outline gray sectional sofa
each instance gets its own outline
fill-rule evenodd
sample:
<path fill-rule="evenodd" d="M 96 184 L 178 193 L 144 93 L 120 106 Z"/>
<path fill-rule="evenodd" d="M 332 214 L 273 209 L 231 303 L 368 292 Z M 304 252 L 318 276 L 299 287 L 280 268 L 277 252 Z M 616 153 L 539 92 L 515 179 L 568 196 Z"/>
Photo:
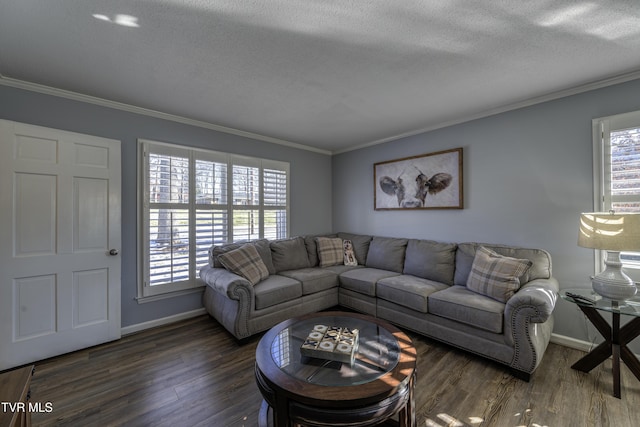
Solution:
<path fill-rule="evenodd" d="M 272 241 L 262 240 L 211 247 L 210 264 L 201 269 L 200 276 L 206 284 L 203 300 L 206 310 L 236 338 L 242 339 L 263 331 L 288 318 L 334 307 L 338 305 L 383 319 L 402 327 L 509 366 L 517 377 L 527 380 L 539 364 L 549 342 L 553 326 L 553 311 L 558 293 L 558 283 L 552 276 L 550 255 L 544 250 L 475 243 L 446 243 L 427 240 L 393 238 L 340 233 L 326 236 L 306 236 Z M 496 259 L 517 262 L 525 273 L 507 283 L 516 283 L 515 289 L 510 291 L 485 286 L 483 277 L 502 273 L 495 266 L 486 271 L 480 269 L 488 254 Z M 321 238 L 351 240 L 358 266 L 329 262 L 318 255 L 318 244 L 324 245 L 330 240 Z M 250 277 L 253 282 L 222 265 L 231 255 L 249 249 L 262 270 L 259 280 Z"/>

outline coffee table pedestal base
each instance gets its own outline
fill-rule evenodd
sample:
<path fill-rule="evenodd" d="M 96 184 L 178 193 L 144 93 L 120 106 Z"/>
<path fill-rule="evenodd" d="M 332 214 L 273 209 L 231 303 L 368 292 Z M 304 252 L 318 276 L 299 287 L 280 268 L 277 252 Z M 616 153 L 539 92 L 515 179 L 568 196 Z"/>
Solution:
<path fill-rule="evenodd" d="M 308 427 L 323 426 L 329 426 L 333 424 L 347 425 L 355 427 L 384 426 L 415 427 L 415 410 L 413 392 L 415 379 L 413 376 L 407 387 L 402 388 L 394 395 L 377 403 L 367 406 L 352 408 L 336 408 L 316 407 L 303 404 L 290 400 L 276 402 L 273 406 L 281 409 L 275 411 L 267 400 L 263 400 L 259 413 L 258 423 L 259 427 L 285 427 L 304 426 Z M 397 422 L 393 417 L 397 415 Z"/>

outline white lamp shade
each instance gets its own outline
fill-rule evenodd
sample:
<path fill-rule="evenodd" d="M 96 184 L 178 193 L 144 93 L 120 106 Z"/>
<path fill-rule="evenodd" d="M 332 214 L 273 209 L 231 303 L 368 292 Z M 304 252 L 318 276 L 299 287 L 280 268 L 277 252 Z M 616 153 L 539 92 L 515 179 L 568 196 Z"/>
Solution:
<path fill-rule="evenodd" d="M 578 240 L 578 245 L 583 247 L 613 251 L 640 251 L 640 213 L 582 213 L 580 219 L 580 224 Z"/>

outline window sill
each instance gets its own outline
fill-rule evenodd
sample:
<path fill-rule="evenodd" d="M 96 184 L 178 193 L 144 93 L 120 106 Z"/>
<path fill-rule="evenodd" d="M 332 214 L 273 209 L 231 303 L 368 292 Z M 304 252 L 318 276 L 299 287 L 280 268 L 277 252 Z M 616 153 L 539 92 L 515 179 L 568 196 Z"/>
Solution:
<path fill-rule="evenodd" d="M 135 299 L 139 304 L 143 304 L 162 300 L 177 297 L 191 294 L 196 293 L 200 293 L 204 292 L 204 285 L 194 288 L 187 289 L 155 295 L 143 297 L 136 297 Z"/>

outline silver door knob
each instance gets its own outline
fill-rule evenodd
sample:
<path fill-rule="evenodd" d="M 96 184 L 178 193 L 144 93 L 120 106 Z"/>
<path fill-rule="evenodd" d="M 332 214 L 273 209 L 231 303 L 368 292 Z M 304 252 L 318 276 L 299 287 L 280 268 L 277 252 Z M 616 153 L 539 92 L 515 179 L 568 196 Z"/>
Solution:
<path fill-rule="evenodd" d="M 109 253 L 111 256 L 115 256 L 118 255 L 119 251 L 116 249 L 111 249 L 109 252 Z"/>

